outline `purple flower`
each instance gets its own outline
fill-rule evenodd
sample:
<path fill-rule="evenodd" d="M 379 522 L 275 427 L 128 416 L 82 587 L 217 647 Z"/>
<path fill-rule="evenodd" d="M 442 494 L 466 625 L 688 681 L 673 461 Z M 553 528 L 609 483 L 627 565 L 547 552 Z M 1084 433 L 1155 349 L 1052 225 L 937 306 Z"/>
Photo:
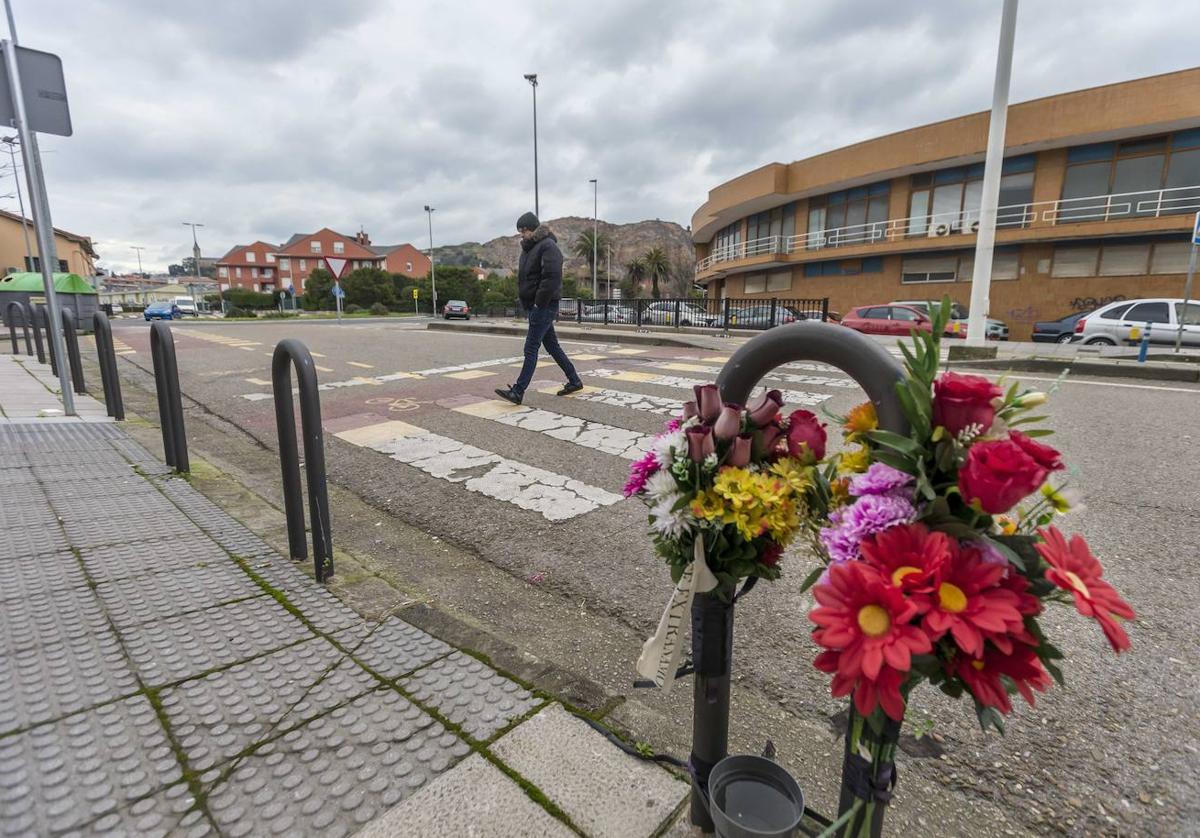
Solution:
<path fill-rule="evenodd" d="M 987 563 L 999 565 L 1008 568 L 1010 564 L 1008 558 L 989 541 L 984 539 L 977 540 L 964 540 L 961 543 L 964 548 L 973 548 L 977 550 L 981 560 Z"/>
<path fill-rule="evenodd" d="M 630 497 L 643 491 L 648 480 L 660 469 L 660 465 L 653 451 L 646 453 L 641 459 L 634 462 L 631 466 L 629 478 L 623 489 L 624 497 Z"/>
<path fill-rule="evenodd" d="M 876 462 L 869 467 L 866 472 L 851 479 L 849 489 L 851 494 L 856 496 L 883 495 L 890 494 L 909 485 L 914 481 L 912 475 L 881 462 Z"/>
<path fill-rule="evenodd" d="M 833 561 L 842 561 L 859 558 L 859 544 L 865 537 L 882 531 L 894 525 L 913 520 L 918 512 L 909 499 L 888 495 L 865 495 L 850 506 L 830 514 L 830 522 L 833 526 L 822 528 L 819 538 Z"/>

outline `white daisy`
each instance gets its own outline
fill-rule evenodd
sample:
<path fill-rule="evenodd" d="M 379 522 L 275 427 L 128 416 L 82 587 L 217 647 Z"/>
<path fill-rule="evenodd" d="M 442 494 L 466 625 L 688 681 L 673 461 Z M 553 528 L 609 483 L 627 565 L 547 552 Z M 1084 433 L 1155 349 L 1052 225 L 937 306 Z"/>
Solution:
<path fill-rule="evenodd" d="M 668 470 L 659 470 L 648 480 L 644 491 L 647 496 L 656 500 L 661 498 L 666 495 L 673 493 L 678 493 L 678 484 Z"/>
<path fill-rule="evenodd" d="M 652 519 L 650 526 L 652 531 L 672 539 L 677 539 L 689 532 L 695 527 L 696 521 L 687 505 L 675 511 L 675 506 L 683 496 L 682 493 L 676 492 L 663 497 L 651 507 L 649 512 Z"/>

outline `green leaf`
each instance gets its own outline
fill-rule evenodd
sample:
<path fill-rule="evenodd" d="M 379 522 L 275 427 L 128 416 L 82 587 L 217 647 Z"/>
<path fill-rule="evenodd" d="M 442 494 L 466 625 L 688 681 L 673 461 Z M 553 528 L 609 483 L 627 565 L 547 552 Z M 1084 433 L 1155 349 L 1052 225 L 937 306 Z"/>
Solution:
<path fill-rule="evenodd" d="M 1025 435 L 1031 438 L 1048 436 L 1053 434 L 1053 431 L 1049 429 L 1030 429 L 1023 432 Z"/>
<path fill-rule="evenodd" d="M 999 552 L 1014 566 L 1024 574 L 1027 570 L 1026 562 L 1024 558 L 1006 544 L 993 538 L 989 538 L 985 537 L 984 540 L 988 542 Z"/>
<path fill-rule="evenodd" d="M 915 465 L 912 459 L 896 452 L 888 450 L 879 450 L 873 453 L 873 458 L 877 461 L 883 462 L 892 467 L 908 473 L 913 473 L 915 470 Z"/>
<path fill-rule="evenodd" d="M 1009 427 L 1014 427 L 1026 424 L 1030 424 L 1047 420 L 1049 416 L 1027 416 L 1008 422 Z"/>
<path fill-rule="evenodd" d="M 994 727 L 1002 736 L 1005 733 L 1003 717 L 994 707 L 984 706 L 976 702 L 976 711 L 979 722 L 983 731 L 986 733 L 989 725 Z"/>
<path fill-rule="evenodd" d="M 1055 680 L 1059 686 L 1065 686 L 1065 681 L 1061 670 L 1057 665 L 1050 661 L 1043 659 L 1042 663 L 1047 671 Z"/>
<path fill-rule="evenodd" d="M 802 593 L 806 591 L 816 583 L 826 568 L 822 565 L 815 568 L 804 580 L 801 585 L 800 591 Z"/>
<path fill-rule="evenodd" d="M 873 441 L 914 457 L 920 457 L 925 453 L 924 448 L 918 443 L 912 439 L 887 430 L 877 430 L 869 433 L 868 437 Z"/>

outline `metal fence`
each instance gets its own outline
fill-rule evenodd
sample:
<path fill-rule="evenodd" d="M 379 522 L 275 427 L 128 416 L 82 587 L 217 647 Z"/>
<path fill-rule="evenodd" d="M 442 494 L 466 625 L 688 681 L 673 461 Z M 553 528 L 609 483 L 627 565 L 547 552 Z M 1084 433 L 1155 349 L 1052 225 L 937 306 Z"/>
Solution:
<path fill-rule="evenodd" d="M 762 330 L 803 320 L 827 321 L 829 317 L 828 298 L 798 299 L 750 299 L 681 298 L 650 300 L 564 300 L 560 306 L 559 321 L 624 325 L 639 327 L 656 326 Z"/>

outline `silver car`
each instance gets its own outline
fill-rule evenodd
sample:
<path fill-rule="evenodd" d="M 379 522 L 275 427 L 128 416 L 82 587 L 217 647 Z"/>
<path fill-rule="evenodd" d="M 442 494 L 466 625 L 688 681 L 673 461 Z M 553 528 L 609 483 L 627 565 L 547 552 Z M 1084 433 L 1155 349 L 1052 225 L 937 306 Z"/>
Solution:
<path fill-rule="evenodd" d="M 1182 340 L 1183 345 L 1200 346 L 1200 302 L 1185 302 L 1178 298 L 1147 298 L 1111 303 L 1077 320 L 1072 342 L 1098 346 L 1116 346 L 1140 339 L 1143 333 L 1148 333 L 1150 344 L 1174 344 L 1181 319 L 1183 323 Z"/>
<path fill-rule="evenodd" d="M 714 325 L 718 319 L 708 313 L 701 307 L 692 303 L 668 301 L 651 303 L 642 310 L 642 324 L 690 327 L 688 326 L 708 327 Z"/>

